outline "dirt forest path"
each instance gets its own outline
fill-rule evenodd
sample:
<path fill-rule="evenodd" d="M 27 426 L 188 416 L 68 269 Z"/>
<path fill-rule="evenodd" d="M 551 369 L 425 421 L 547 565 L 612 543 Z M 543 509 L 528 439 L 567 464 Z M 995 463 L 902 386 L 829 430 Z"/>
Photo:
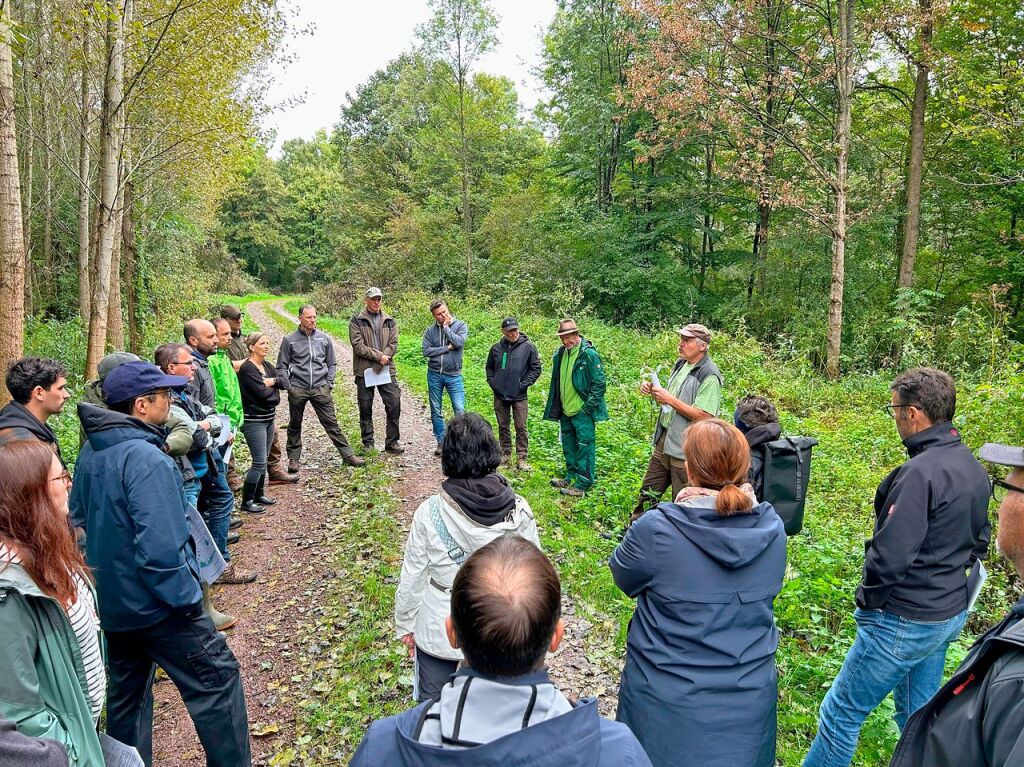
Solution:
<path fill-rule="evenodd" d="M 303 428 L 302 480 L 297 484 L 272 486 L 270 494 L 279 502 L 264 515 L 245 518 L 240 541 L 231 548 L 238 566 L 258 571 L 260 577 L 253 584 L 215 588 L 216 607 L 239 618 L 239 624 L 229 632 L 229 643 L 241 666 L 249 715 L 254 765 L 267 765 L 271 756 L 292 739 L 296 712 L 293 698 L 278 693 L 302 672 L 297 644 L 299 629 L 319 605 L 319 600 L 334 578 L 327 518 L 328 505 L 346 483 L 358 482 L 359 471 L 373 470 L 371 460 L 363 470 L 345 467 L 314 416 L 312 408 L 307 408 Z M 399 457 L 380 453 L 374 460 L 389 460 L 395 478 L 391 485 L 403 538 L 393 544 L 400 552 L 415 508 L 437 489 L 442 479 L 439 460 L 433 456 L 434 442 L 427 405 L 402 384 L 401 435 L 406 452 Z M 549 661 L 553 678 L 569 697 L 600 696 L 602 713 L 613 714 L 616 706 L 617 676 L 591 662 L 584 651 L 584 639 L 591 629 L 590 623 L 576 614 L 573 603 L 567 596 L 562 607 L 567 627 L 562 650 Z M 155 685 L 154 766 L 203 767 L 204 753 L 177 690 L 166 680 Z M 267 334 L 275 351 L 285 333 L 275 318 L 293 319 L 281 301 L 248 304 L 249 319 Z M 341 339 L 333 339 L 339 367 L 337 388 L 354 403 L 355 389 L 351 382 L 352 349 Z M 375 431 L 380 444 L 384 432 L 383 407 L 375 403 Z M 278 410 L 278 424 L 285 425 L 289 416 L 285 397 Z M 351 444 L 358 445 L 359 433 L 345 433 Z M 248 459 L 240 457 L 239 466 L 243 471 Z"/>

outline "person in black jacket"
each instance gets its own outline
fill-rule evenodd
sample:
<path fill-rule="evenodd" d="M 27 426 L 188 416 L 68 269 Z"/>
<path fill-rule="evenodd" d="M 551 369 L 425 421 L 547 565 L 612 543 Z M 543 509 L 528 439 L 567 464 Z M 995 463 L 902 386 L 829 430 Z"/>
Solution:
<path fill-rule="evenodd" d="M 272 505 L 277 502 L 263 494 L 269 450 L 274 438 L 276 410 L 281 398 L 280 391 L 288 391 L 289 381 L 284 371 L 277 369 L 266 360 L 269 349 L 269 340 L 265 333 L 256 332 L 246 335 L 245 344 L 250 354 L 237 371 L 242 401 L 244 418 L 241 428 L 250 451 L 252 463 L 244 479 L 242 510 L 253 513 L 263 512 L 266 505 Z"/>
<path fill-rule="evenodd" d="M 942 689 L 910 718 L 893 756 L 891 767 L 960 767 L 964 765 L 987 765 L 991 767 L 1016 767 L 1024 762 L 1024 598 L 1011 607 L 1009 614 L 975 643 L 967 657 Z M 992 495 L 999 503 L 998 549 L 1024 578 L 1024 448 L 995 444 L 984 444 L 980 451 L 981 458 L 994 464 L 1013 467 L 1006 480 L 992 480 Z"/>
<path fill-rule="evenodd" d="M 0 442 L 23 439 L 34 439 L 47 443 L 64 464 L 56 435 L 47 422 L 51 416 L 59 414 L 71 395 L 66 386 L 66 371 L 64 365 L 57 360 L 35 357 L 25 357 L 12 363 L 8 369 L 5 382 L 13 400 L 0 410 Z"/>
<path fill-rule="evenodd" d="M 542 367 L 537 348 L 519 328 L 516 318 L 507 316 L 501 323 L 502 340 L 492 346 L 486 364 L 486 375 L 488 384 L 494 392 L 494 409 L 499 429 L 499 441 L 504 462 L 510 462 L 512 452 L 510 420 L 514 420 L 516 435 L 516 469 L 528 471 L 532 468 L 527 464 L 528 441 L 527 421 L 528 407 L 527 390 L 540 378 Z"/>
<path fill-rule="evenodd" d="M 738 402 L 734 414 L 734 423 L 744 436 L 750 450 L 750 467 L 748 478 L 758 499 L 764 501 L 764 467 L 766 450 L 764 445 L 780 438 L 781 430 L 776 409 L 770 401 L 761 396 L 747 396 Z"/>
<path fill-rule="evenodd" d="M 891 403 L 885 408 L 892 416 L 910 459 L 888 475 L 876 491 L 874 535 L 866 544 L 862 581 L 856 593 L 857 634 L 842 667 L 820 706 L 818 731 L 803 766 L 843 767 L 851 762 L 861 726 L 872 710 L 893 691 L 896 724 L 903 730 L 911 714 L 926 703 L 941 685 L 947 647 L 960 633 L 967 615 L 968 570 L 986 555 L 990 533 L 988 506 L 990 486 L 986 471 L 963 443 L 951 422 L 955 411 L 955 387 L 952 377 L 938 369 L 920 368 L 901 373 L 891 385 Z"/>

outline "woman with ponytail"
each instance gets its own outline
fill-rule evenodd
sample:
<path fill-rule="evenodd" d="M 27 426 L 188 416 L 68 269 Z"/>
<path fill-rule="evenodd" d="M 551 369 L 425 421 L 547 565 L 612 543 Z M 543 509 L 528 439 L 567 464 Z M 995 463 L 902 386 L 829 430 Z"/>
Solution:
<path fill-rule="evenodd" d="M 11 441 L 0 447 L 0 670 L 0 718 L 12 721 L 23 735 L 57 741 L 63 746 L 72 767 L 103 767 L 104 762 L 96 728 L 104 701 L 106 684 L 93 585 L 68 521 L 68 493 L 72 479 L 51 449 L 40 441 Z"/>
<path fill-rule="evenodd" d="M 773 615 L 773 600 L 782 588 L 786 559 L 786 537 L 782 521 L 769 503 L 758 503 L 747 480 L 750 458 L 747 442 L 737 427 L 715 418 L 690 424 L 683 443 L 689 484 L 671 504 L 665 502 L 640 517 L 629 529 L 609 562 L 617 587 L 638 602 L 629 628 L 617 717 L 634 731 L 655 767 L 773 767 L 775 760 L 777 680 L 775 662 L 778 634 Z"/>

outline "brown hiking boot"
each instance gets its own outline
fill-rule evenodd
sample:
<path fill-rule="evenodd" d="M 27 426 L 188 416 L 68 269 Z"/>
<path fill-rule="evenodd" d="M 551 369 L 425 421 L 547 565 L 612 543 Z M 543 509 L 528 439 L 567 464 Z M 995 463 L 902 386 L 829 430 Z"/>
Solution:
<path fill-rule="evenodd" d="M 570 482 L 563 478 L 555 478 L 550 481 L 551 486 L 557 488 L 567 488 L 570 486 Z"/>
<path fill-rule="evenodd" d="M 255 581 L 257 577 L 256 572 L 236 568 L 235 564 L 231 562 L 216 580 L 216 585 L 234 585 L 251 583 Z"/>
<path fill-rule="evenodd" d="M 278 466 L 269 467 L 268 473 L 269 477 L 269 484 L 274 485 L 298 483 L 300 477 L 296 474 L 290 474 Z"/>
<path fill-rule="evenodd" d="M 357 467 L 365 465 L 366 461 L 364 458 L 354 455 L 352 455 L 343 457 L 343 463 L 350 466 Z"/>
<path fill-rule="evenodd" d="M 519 458 L 516 462 L 516 469 L 521 472 L 529 472 L 533 470 L 533 467 L 529 464 L 525 458 Z"/>
<path fill-rule="evenodd" d="M 230 473 L 227 478 L 227 483 L 231 491 L 236 493 L 242 489 L 244 483 L 242 477 L 235 473 Z"/>
<path fill-rule="evenodd" d="M 577 487 L 573 486 L 565 487 L 560 489 L 561 494 L 573 497 L 582 497 L 586 495 L 585 491 Z"/>

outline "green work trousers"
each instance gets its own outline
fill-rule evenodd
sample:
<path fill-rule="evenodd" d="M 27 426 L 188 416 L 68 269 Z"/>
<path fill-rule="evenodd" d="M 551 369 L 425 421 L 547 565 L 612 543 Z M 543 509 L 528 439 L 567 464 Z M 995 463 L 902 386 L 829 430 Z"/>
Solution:
<path fill-rule="evenodd" d="M 566 463 L 566 480 L 581 490 L 587 491 L 593 486 L 596 476 L 595 422 L 589 414 L 581 411 L 572 417 L 562 415 L 560 419 L 560 430 L 561 442 Z"/>

